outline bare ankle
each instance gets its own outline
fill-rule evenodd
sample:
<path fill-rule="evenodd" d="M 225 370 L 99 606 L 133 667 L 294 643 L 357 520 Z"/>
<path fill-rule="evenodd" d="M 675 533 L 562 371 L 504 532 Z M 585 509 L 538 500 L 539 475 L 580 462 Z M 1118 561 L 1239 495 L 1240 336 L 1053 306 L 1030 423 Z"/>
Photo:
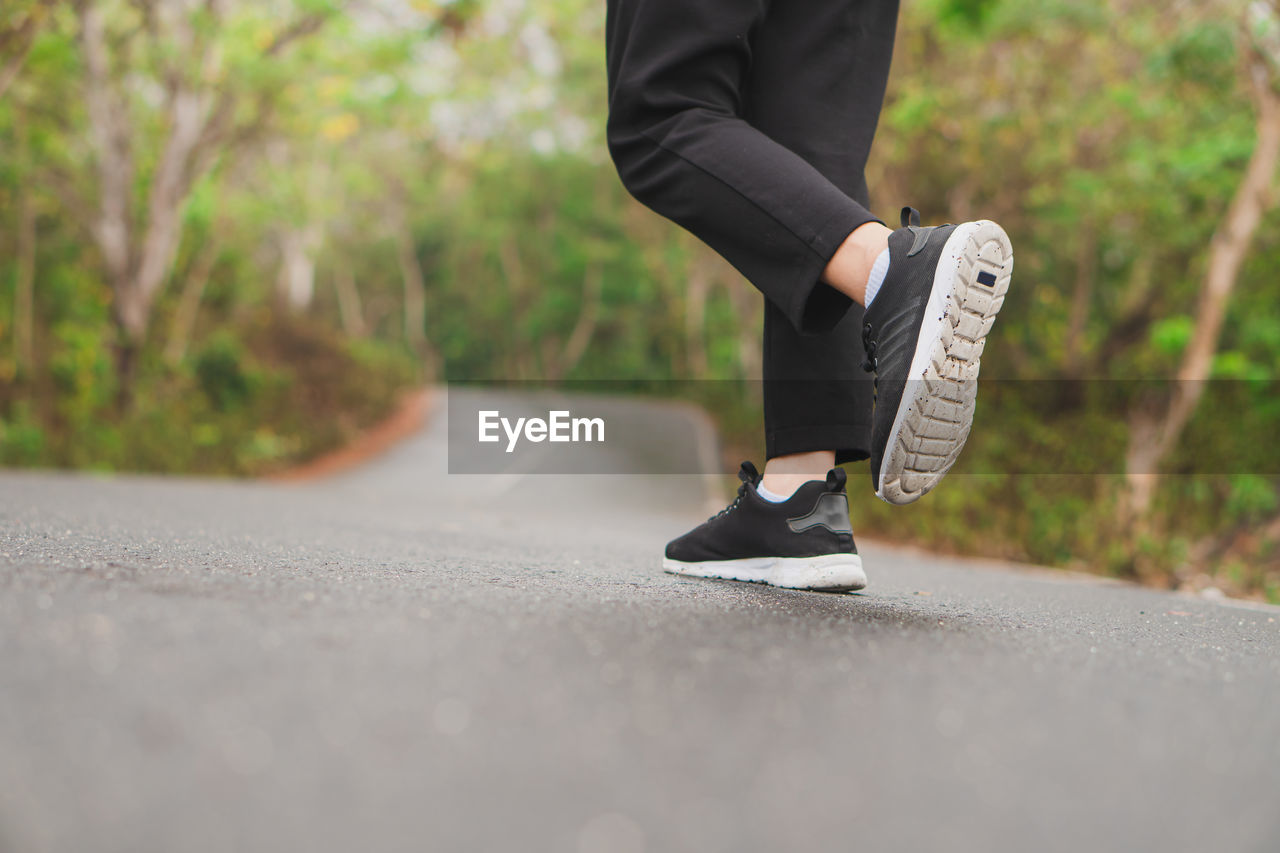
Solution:
<path fill-rule="evenodd" d="M 824 270 L 822 280 L 861 305 L 865 305 L 865 291 L 868 278 L 876 259 L 887 246 L 891 230 L 879 222 L 868 222 L 852 231 L 838 249 Z"/>
<path fill-rule="evenodd" d="M 806 482 L 825 479 L 827 473 L 835 464 L 835 451 L 814 451 L 780 456 L 769 459 L 766 464 L 761 483 L 766 490 L 776 495 L 788 497 Z"/>

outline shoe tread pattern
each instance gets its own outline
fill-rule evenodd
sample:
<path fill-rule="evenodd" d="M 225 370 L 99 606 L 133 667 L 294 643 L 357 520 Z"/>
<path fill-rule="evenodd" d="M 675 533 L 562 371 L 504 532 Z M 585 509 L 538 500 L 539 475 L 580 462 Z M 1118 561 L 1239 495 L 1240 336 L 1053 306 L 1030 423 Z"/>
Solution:
<path fill-rule="evenodd" d="M 983 220 L 971 231 L 960 254 L 959 265 L 938 339 L 934 342 L 928 365 L 922 378 L 909 380 L 904 396 L 911 399 L 896 441 L 887 451 L 880 496 L 891 504 L 911 503 L 934 488 L 955 463 L 969 435 L 975 407 L 980 360 L 986 340 L 1007 293 L 1013 267 L 1013 254 L 1008 236 L 998 224 Z"/>

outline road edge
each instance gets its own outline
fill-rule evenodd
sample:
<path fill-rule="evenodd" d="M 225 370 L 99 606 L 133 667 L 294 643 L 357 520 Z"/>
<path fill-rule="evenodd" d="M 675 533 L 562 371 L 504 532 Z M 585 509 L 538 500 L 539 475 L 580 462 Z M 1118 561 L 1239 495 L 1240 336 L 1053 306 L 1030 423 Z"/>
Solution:
<path fill-rule="evenodd" d="M 428 386 L 403 395 L 390 415 L 375 425 L 361 432 L 351 441 L 345 445 L 311 460 L 285 470 L 267 475 L 261 479 L 269 482 L 286 483 L 310 482 L 339 474 L 360 466 L 385 453 L 420 430 L 426 423 L 436 404 L 438 389 Z"/>

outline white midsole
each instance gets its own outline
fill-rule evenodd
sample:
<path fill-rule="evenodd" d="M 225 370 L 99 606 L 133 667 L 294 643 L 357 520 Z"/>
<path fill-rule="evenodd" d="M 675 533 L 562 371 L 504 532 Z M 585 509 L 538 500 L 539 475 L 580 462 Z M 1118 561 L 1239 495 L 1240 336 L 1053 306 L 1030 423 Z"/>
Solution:
<path fill-rule="evenodd" d="M 854 590 L 864 588 L 867 582 L 859 555 L 843 553 L 800 558 L 788 557 L 767 557 L 712 561 L 686 562 L 664 557 L 663 569 L 669 573 L 708 578 L 715 578 L 762 583 L 785 588 Z"/>

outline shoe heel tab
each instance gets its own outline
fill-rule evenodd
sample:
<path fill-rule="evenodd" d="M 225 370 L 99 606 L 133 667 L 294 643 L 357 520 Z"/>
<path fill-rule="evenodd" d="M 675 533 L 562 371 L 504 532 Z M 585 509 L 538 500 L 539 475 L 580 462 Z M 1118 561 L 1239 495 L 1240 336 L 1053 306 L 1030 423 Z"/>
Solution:
<path fill-rule="evenodd" d="M 827 492 L 820 495 L 811 510 L 803 516 L 787 518 L 788 527 L 796 534 L 815 527 L 822 527 L 835 534 L 846 534 L 853 536 L 847 497 L 843 492 Z"/>
<path fill-rule="evenodd" d="M 846 472 L 841 467 L 834 467 L 828 473 L 826 479 L 826 488 L 828 492 L 843 492 L 846 486 L 847 478 Z"/>

